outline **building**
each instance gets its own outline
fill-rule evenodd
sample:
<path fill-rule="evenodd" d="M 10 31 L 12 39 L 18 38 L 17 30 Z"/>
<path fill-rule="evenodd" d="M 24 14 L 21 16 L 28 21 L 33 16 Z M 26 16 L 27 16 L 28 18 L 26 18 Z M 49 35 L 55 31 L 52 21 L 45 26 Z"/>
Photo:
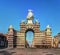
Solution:
<path fill-rule="evenodd" d="M 4 34 L 0 33 L 0 48 L 2 49 L 3 48 L 7 48 L 8 46 L 7 34 Z"/>
<path fill-rule="evenodd" d="M 52 40 L 54 40 L 53 45 L 54 43 L 54 47 L 58 48 L 56 47 L 60 48 L 60 33 L 58 33 L 55 37 L 54 35 L 54 39 Z"/>
<path fill-rule="evenodd" d="M 27 15 L 27 22 L 25 22 L 24 20 L 20 23 L 20 31 L 18 31 L 14 29 L 12 25 L 10 25 L 10 27 L 8 28 L 8 32 L 6 36 L 6 40 L 8 41 L 6 42 L 8 47 L 7 48 L 28 48 L 29 46 L 28 42 L 27 42 L 27 40 L 26 40 L 26 34 L 28 31 L 32 31 L 34 34 L 33 42 L 32 42 L 31 48 L 52 48 L 53 47 L 53 41 L 52 41 L 52 32 L 51 29 L 49 25 L 47 25 L 46 29 L 44 31 L 40 30 L 40 23 L 38 22 L 38 20 L 35 21 L 35 22 L 33 22 L 34 21 L 34 14 L 33 14 L 32 10 L 30 10 L 28 11 L 28 15 Z M 5 35 L 5 34 L 4 34 Z M 7 42 L 8 42 L 8 43 Z"/>

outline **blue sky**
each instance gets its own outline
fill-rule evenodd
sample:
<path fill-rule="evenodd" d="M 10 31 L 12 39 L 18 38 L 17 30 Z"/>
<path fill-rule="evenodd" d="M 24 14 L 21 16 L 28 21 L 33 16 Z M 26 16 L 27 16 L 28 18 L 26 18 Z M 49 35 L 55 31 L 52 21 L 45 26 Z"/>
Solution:
<path fill-rule="evenodd" d="M 26 34 L 26 39 L 29 44 L 29 46 L 31 46 L 33 41 L 34 35 L 35 34 L 31 31 L 28 31 Z"/>
<path fill-rule="evenodd" d="M 51 26 L 52 30 L 52 34 L 53 36 L 60 32 L 60 0 L 0 0 L 0 32 L 3 33 L 7 33 L 8 32 L 8 28 L 10 24 L 12 24 L 14 28 L 15 29 L 19 31 L 20 29 L 20 25 L 19 27 L 21 20 L 26 20 L 27 12 L 28 14 L 28 9 L 32 9 L 34 14 L 34 16 L 35 18 L 33 19 L 38 19 L 40 23 L 40 30 L 45 30 L 47 25 L 49 24 Z"/>

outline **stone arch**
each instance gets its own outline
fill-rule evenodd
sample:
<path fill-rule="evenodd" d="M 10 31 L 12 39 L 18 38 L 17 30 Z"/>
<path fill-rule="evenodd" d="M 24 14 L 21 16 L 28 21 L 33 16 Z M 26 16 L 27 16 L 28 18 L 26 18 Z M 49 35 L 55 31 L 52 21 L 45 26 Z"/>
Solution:
<path fill-rule="evenodd" d="M 30 31 L 34 32 L 34 29 L 29 28 L 25 30 L 25 33 L 29 31 Z"/>

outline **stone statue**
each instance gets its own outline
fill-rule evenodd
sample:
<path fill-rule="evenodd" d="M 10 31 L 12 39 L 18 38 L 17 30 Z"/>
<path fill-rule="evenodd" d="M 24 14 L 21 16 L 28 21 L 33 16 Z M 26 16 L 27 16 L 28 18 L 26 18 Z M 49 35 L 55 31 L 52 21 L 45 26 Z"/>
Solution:
<path fill-rule="evenodd" d="M 33 17 L 33 15 L 32 10 L 28 10 L 28 13 L 27 18 L 29 18 Z"/>

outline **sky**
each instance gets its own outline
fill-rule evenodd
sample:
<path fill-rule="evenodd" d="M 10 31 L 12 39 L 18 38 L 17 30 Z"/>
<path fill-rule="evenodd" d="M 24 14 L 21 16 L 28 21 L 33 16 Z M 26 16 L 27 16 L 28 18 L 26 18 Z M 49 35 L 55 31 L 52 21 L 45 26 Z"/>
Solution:
<path fill-rule="evenodd" d="M 31 46 L 33 41 L 34 35 L 34 33 L 30 31 L 29 30 L 26 34 L 26 39 L 29 45 L 30 46 Z"/>
<path fill-rule="evenodd" d="M 60 0 L 0 0 L 0 33 L 4 33 L 4 34 L 8 32 L 9 25 L 13 25 L 14 29 L 15 29 L 19 31 L 20 31 L 20 24 L 22 20 L 26 20 L 27 15 L 28 13 L 28 9 L 34 10 L 33 11 L 34 15 L 34 19 L 35 21 L 37 19 L 40 23 L 40 30 L 45 30 L 47 25 L 51 25 L 50 26 L 52 30 L 52 36 L 58 35 L 56 34 L 60 32 Z"/>

